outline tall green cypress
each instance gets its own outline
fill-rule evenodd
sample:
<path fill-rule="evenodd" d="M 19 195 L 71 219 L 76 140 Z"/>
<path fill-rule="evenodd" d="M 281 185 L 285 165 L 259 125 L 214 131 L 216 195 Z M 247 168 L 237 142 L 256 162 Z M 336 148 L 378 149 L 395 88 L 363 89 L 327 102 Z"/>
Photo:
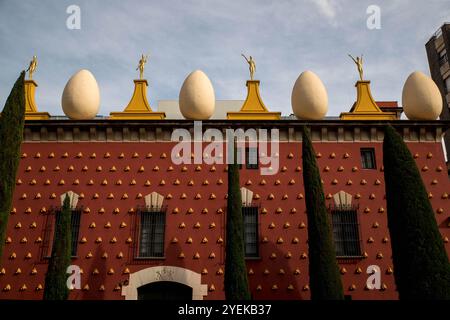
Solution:
<path fill-rule="evenodd" d="M 11 209 L 17 171 L 20 159 L 20 149 L 23 137 L 25 106 L 25 98 L 24 79 L 25 73 L 23 70 L 19 77 L 16 81 L 6 102 L 0 118 L 0 262 L 2 256 L 9 214 Z"/>
<path fill-rule="evenodd" d="M 309 131 L 304 125 L 302 129 L 303 176 L 308 224 L 309 271 L 311 295 L 311 300 L 341 300 L 344 298 L 342 284 L 336 257 L 335 248 L 332 236 L 331 227 L 326 206 L 320 175 L 316 162 L 316 157 L 310 137 Z"/>
<path fill-rule="evenodd" d="M 66 283 L 68 278 L 67 269 L 71 262 L 71 218 L 72 212 L 68 195 L 66 195 L 61 212 L 56 213 L 59 215 L 56 220 L 55 233 L 51 255 L 45 280 L 44 296 L 44 300 L 67 300 L 69 294 L 69 290 Z"/>
<path fill-rule="evenodd" d="M 239 178 L 239 165 L 236 160 L 236 147 L 234 147 L 234 160 L 232 164 L 228 164 L 228 189 L 227 208 L 226 231 L 226 246 L 225 269 L 224 283 L 226 300 L 250 300 L 251 296 L 249 288 L 245 258 L 244 239 L 244 225 L 242 213 L 242 203 Z"/>
<path fill-rule="evenodd" d="M 395 280 L 400 299 L 450 299 L 450 265 L 441 235 L 439 231 L 432 207 L 419 171 L 409 150 L 402 138 L 391 126 L 386 126 L 383 147 L 384 174 L 386 185 L 387 215 L 392 247 Z"/>

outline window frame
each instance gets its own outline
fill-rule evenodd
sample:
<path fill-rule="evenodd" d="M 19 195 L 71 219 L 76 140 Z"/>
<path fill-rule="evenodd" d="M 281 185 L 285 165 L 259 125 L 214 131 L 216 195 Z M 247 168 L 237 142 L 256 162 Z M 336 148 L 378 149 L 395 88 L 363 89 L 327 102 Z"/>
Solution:
<path fill-rule="evenodd" d="M 248 146 L 245 149 L 245 159 L 246 169 L 254 170 L 255 169 L 259 169 L 259 155 L 258 150 L 259 152 L 257 145 L 256 147 L 252 147 Z M 251 164 L 249 160 L 250 160 L 250 150 L 255 150 L 256 152 L 256 162 L 255 164 Z"/>
<path fill-rule="evenodd" d="M 244 245 L 244 254 L 246 260 L 251 260 L 260 259 L 260 225 L 259 212 L 260 206 L 253 205 L 242 205 L 243 227 L 244 236 L 243 234 Z M 256 223 L 253 223 L 255 230 L 254 229 L 255 241 L 249 244 L 256 246 L 256 252 L 248 253 L 246 249 L 247 249 L 247 237 L 246 221 L 245 217 L 246 211 L 251 211 L 249 210 L 254 210 L 254 215 L 256 219 Z"/>
<path fill-rule="evenodd" d="M 362 239 L 359 215 L 359 205 L 330 205 L 328 209 L 330 216 L 331 229 L 333 237 L 333 242 L 335 246 L 336 258 L 339 259 L 363 259 L 363 243 Z M 343 238 L 350 233 L 353 238 L 349 240 L 337 240 L 340 242 L 344 242 L 344 249 L 338 250 L 339 245 L 335 236 L 339 232 Z M 348 217 L 344 223 L 344 219 L 340 218 L 339 225 L 334 218 L 335 218 L 337 214 L 345 214 L 347 213 L 352 213 L 354 217 L 350 217 L 350 222 Z M 353 229 L 350 232 L 341 227 L 346 224 L 350 224 Z M 345 242 L 351 242 L 350 245 L 345 246 Z M 336 232 L 336 228 L 340 228 L 340 230 Z M 339 252 L 344 251 L 342 254 Z M 356 251 L 353 253 L 350 251 Z"/>
<path fill-rule="evenodd" d="M 249 146 L 245 145 L 247 146 L 237 146 L 236 151 L 236 159 L 237 161 L 241 160 L 243 161 L 242 163 L 238 163 L 239 169 L 243 169 L 243 164 L 245 164 L 245 168 L 251 170 L 259 169 L 259 149 L 257 145 L 255 146 Z M 250 164 L 249 157 L 250 159 L 250 149 L 255 150 L 256 150 L 256 163 L 254 164 Z M 231 163 L 231 159 L 228 158 L 228 162 Z M 243 156 L 242 152 L 244 152 Z M 229 157 L 229 153 L 227 156 Z"/>
<path fill-rule="evenodd" d="M 438 63 L 441 68 L 447 61 L 448 63 L 448 58 L 446 49 L 444 49 L 438 53 Z"/>
<path fill-rule="evenodd" d="M 46 215 L 46 219 L 43 225 L 43 237 L 42 244 L 40 247 L 40 252 L 41 259 L 47 260 L 51 258 L 55 236 L 56 230 L 56 225 L 58 217 L 62 210 L 62 205 L 57 207 L 51 207 Z M 78 258 L 78 248 L 83 208 L 82 206 L 71 209 L 71 242 L 71 258 L 74 259 Z M 76 224 L 78 228 L 74 231 L 74 221 L 72 217 L 76 216 L 78 220 Z M 75 232 L 77 237 L 72 237 L 74 232 Z"/>
<path fill-rule="evenodd" d="M 163 206 L 159 208 L 153 207 L 148 207 L 144 206 L 144 207 L 138 209 L 137 213 L 135 229 L 135 245 L 134 260 L 152 260 L 165 259 L 165 249 L 166 241 L 165 241 L 167 225 L 167 207 Z M 161 248 L 162 255 L 151 255 L 147 256 L 141 254 L 142 240 L 142 219 L 143 215 L 149 215 L 152 214 L 159 214 L 163 217 L 161 219 L 163 223 L 162 230 L 162 234 Z M 155 224 L 154 230 L 150 232 L 148 245 L 155 241 L 155 232 L 157 227 L 157 223 L 153 223 Z M 154 248 L 152 249 L 147 249 L 153 253 L 158 250 Z M 154 220 L 159 220 L 156 216 Z M 152 223 L 150 220 L 149 222 L 150 226 Z"/>
<path fill-rule="evenodd" d="M 240 154 L 242 153 L 242 149 L 245 149 L 243 148 L 238 146 L 235 150 L 236 150 L 236 159 L 239 169 L 242 169 L 242 164 L 246 162 L 245 155 L 244 153 L 244 157 L 243 158 Z M 234 159 L 233 160 L 229 157 L 231 157 L 231 153 L 230 155 L 229 150 L 227 150 L 227 164 L 234 164 Z M 243 163 L 239 163 L 239 159 L 240 159 L 244 161 Z M 234 153 L 233 152 L 233 156 L 234 158 Z M 245 150 L 243 151 L 245 152 Z"/>
<path fill-rule="evenodd" d="M 375 148 L 371 147 L 364 147 L 360 149 L 361 168 L 365 170 L 375 170 L 377 169 L 376 156 Z M 364 155 L 366 153 L 370 153 L 372 160 L 373 167 L 370 167 L 366 166 L 366 159 Z"/>
<path fill-rule="evenodd" d="M 239 169 L 241 169 L 243 168 L 243 164 L 246 162 L 245 153 L 245 149 L 241 147 L 238 147 L 234 150 L 236 150 L 236 159 Z M 244 156 L 242 156 L 242 149 L 244 149 Z M 243 163 L 239 163 L 239 160 L 243 160 L 244 161 Z"/>

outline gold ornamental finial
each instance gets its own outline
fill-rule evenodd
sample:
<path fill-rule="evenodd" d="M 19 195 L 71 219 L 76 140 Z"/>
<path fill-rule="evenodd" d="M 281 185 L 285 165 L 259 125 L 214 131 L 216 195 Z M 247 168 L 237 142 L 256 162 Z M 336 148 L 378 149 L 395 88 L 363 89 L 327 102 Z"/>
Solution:
<path fill-rule="evenodd" d="M 146 62 L 147 63 L 149 54 L 148 56 L 143 54 L 142 53 L 141 58 L 139 61 L 138 68 L 137 66 L 136 70 L 139 70 L 140 75 L 140 79 L 143 79 L 143 75 Z"/>
<path fill-rule="evenodd" d="M 356 101 L 351 108 L 349 112 L 340 113 L 340 119 L 343 120 L 399 120 L 399 114 L 395 111 L 382 111 L 372 96 L 370 88 L 370 80 L 363 80 L 363 55 L 355 58 L 349 54 L 348 55 L 353 61 L 356 64 L 360 78 L 355 85 L 357 89 L 357 97 Z"/>
<path fill-rule="evenodd" d="M 26 70 L 29 74 L 29 79 L 24 80 L 25 90 L 25 120 L 44 120 L 49 119 L 50 115 L 48 112 L 39 112 L 35 100 L 35 91 L 37 86 L 38 86 L 36 82 L 32 79 L 33 75 L 36 70 L 38 64 L 36 55 L 35 54 L 29 64 L 28 68 Z"/>
<path fill-rule="evenodd" d="M 156 112 L 152 110 L 148 102 L 147 97 L 147 89 L 148 83 L 146 79 L 143 79 L 143 75 L 146 62 L 147 63 L 149 55 L 142 54 L 137 68 L 135 69 L 140 71 L 140 79 L 134 79 L 134 91 L 131 99 L 127 106 L 123 111 L 119 112 L 111 112 L 109 119 L 116 120 L 146 119 L 159 120 L 164 119 L 166 116 L 164 112 Z"/>
<path fill-rule="evenodd" d="M 33 73 L 34 73 L 37 67 L 37 57 L 35 54 L 30 62 L 28 69 L 26 71 L 30 72 L 29 73 L 29 79 L 32 80 Z"/>
<path fill-rule="evenodd" d="M 357 66 L 360 77 L 360 80 L 363 81 L 363 56 L 361 53 L 361 57 L 358 57 L 357 55 L 356 59 L 352 56 L 349 53 L 349 57 L 354 61 Z"/>
<path fill-rule="evenodd" d="M 249 65 L 250 76 L 251 80 L 253 80 L 255 71 L 256 71 L 256 66 L 255 62 L 252 57 L 251 55 L 249 58 L 249 59 L 243 54 L 241 54 L 245 59 Z"/>

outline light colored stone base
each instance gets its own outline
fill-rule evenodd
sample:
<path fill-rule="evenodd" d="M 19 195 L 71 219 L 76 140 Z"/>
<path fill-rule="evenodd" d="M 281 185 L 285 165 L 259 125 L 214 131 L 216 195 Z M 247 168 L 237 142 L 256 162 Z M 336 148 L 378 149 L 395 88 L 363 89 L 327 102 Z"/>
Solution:
<path fill-rule="evenodd" d="M 188 286 L 192 288 L 192 300 L 203 300 L 203 297 L 207 295 L 207 284 L 201 284 L 201 274 L 192 271 L 188 269 L 172 266 L 157 266 L 147 268 L 134 273 L 130 274 L 129 282 L 128 286 L 122 287 L 122 296 L 124 296 L 126 300 L 137 300 L 138 296 L 138 288 L 147 284 L 160 281 L 171 281 L 180 283 Z"/>

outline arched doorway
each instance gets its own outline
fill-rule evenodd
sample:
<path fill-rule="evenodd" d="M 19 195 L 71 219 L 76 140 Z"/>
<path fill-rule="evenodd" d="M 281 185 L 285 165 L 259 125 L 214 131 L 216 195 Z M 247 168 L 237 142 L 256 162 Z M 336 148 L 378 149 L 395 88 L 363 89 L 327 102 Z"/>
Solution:
<path fill-rule="evenodd" d="M 182 294 L 181 300 L 202 300 L 207 294 L 207 285 L 201 283 L 201 274 L 185 268 L 170 266 L 156 266 L 143 269 L 139 271 L 130 274 L 128 286 L 122 286 L 122 296 L 124 296 L 126 300 L 138 300 L 140 291 L 143 297 L 149 297 L 154 295 L 155 287 L 150 286 L 147 288 L 143 288 L 150 284 L 155 284 L 167 282 L 171 284 L 161 284 L 170 295 L 173 291 L 178 290 L 182 291 L 182 293 L 173 293 L 173 296 L 180 294 Z M 187 294 L 187 290 L 184 286 L 190 288 L 190 298 L 184 298 Z M 178 285 L 182 285 L 183 287 L 179 287 Z"/>
<path fill-rule="evenodd" d="M 155 300 L 159 301 L 176 300 L 192 300 L 192 288 L 186 285 L 180 283 L 168 281 L 160 281 L 147 284 L 138 288 L 138 300 Z"/>

